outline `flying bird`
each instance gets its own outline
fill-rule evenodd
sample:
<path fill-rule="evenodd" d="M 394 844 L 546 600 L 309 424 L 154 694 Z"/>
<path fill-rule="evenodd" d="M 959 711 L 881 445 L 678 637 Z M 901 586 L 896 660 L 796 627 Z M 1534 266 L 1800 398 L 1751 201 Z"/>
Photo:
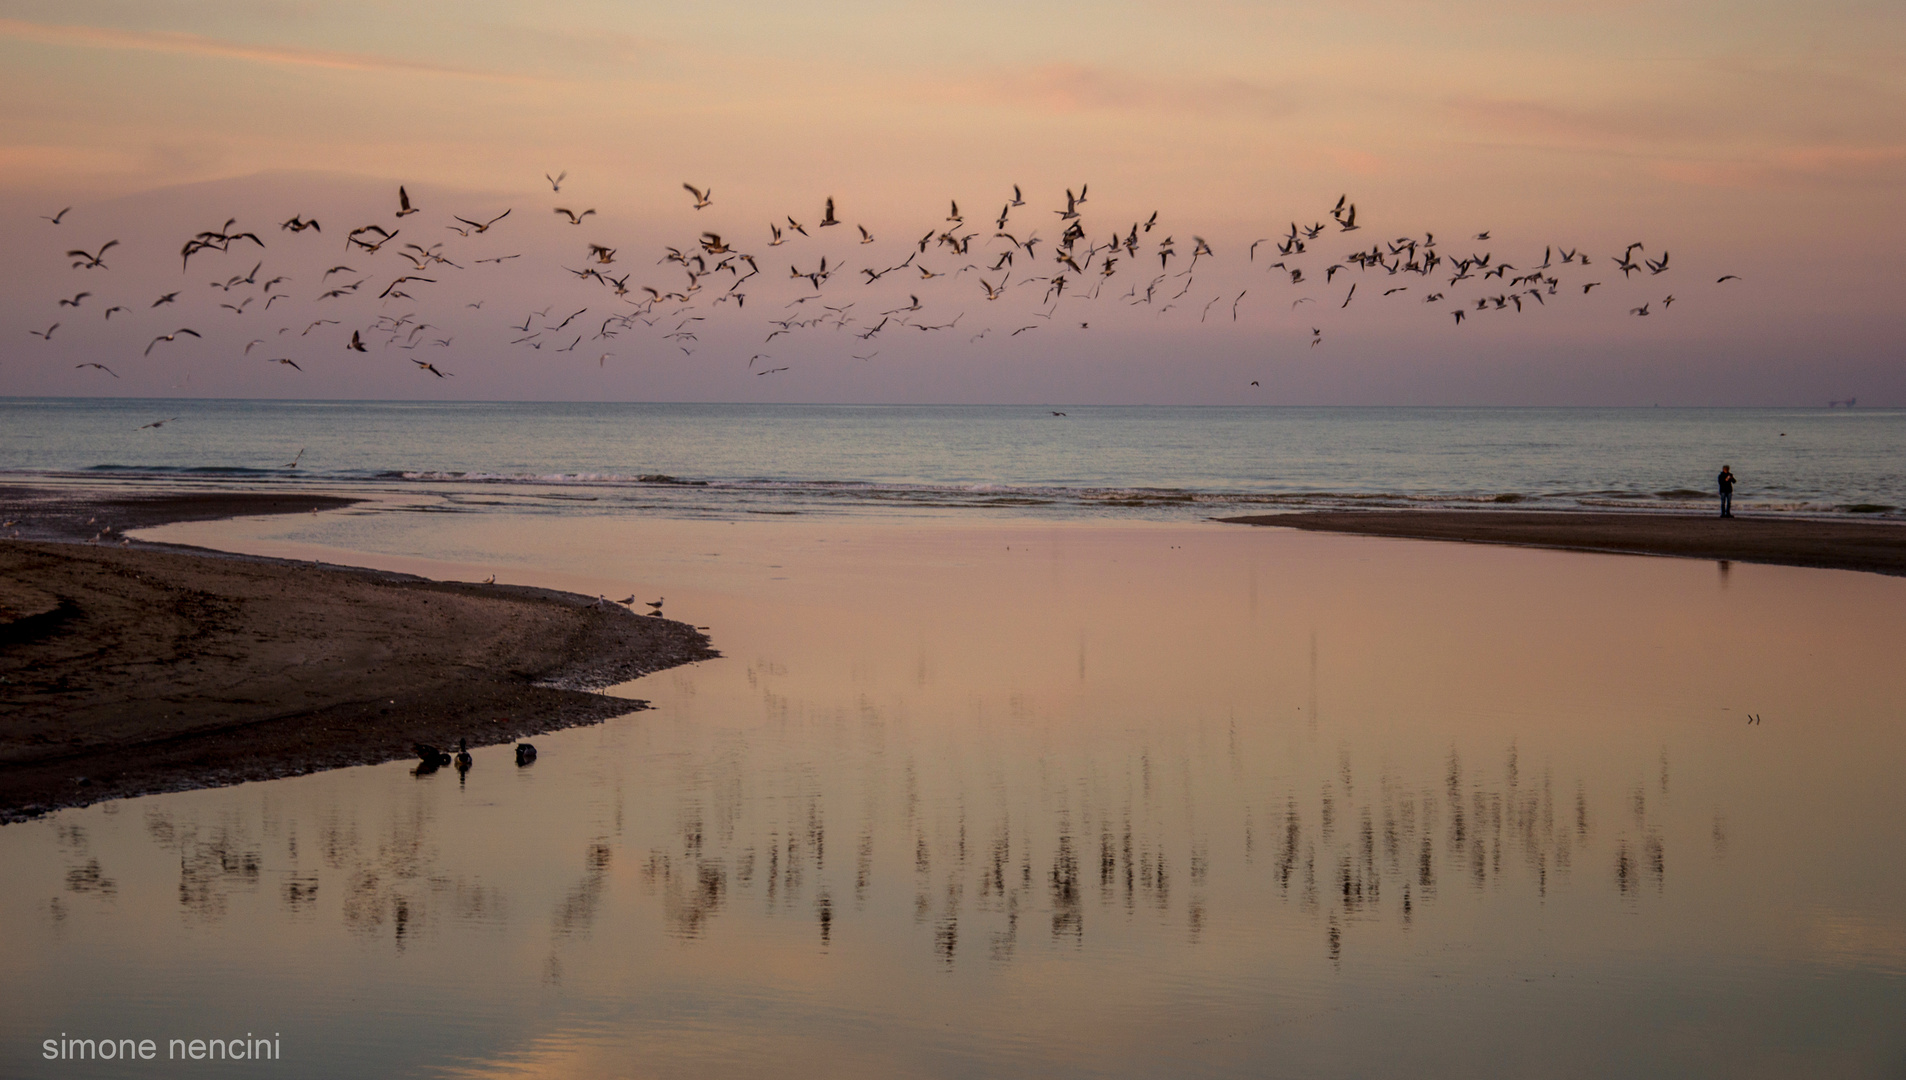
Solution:
<path fill-rule="evenodd" d="M 69 206 L 63 209 L 56 214 L 51 216 L 41 215 L 42 219 L 47 220 L 55 225 L 61 224 L 61 219 L 73 208 Z"/>
<path fill-rule="evenodd" d="M 583 218 L 596 213 L 593 208 L 583 211 L 579 214 L 566 208 L 554 208 L 555 213 L 567 216 L 571 225 L 579 225 Z"/>
<path fill-rule="evenodd" d="M 404 187 L 400 185 L 400 208 L 396 215 L 399 218 L 419 212 L 419 210 L 412 207 L 407 192 Z"/>
<path fill-rule="evenodd" d="M 560 172 L 556 177 L 550 177 L 546 172 L 545 176 L 546 180 L 551 183 L 553 191 L 559 193 L 561 182 L 567 178 L 567 170 Z"/>
<path fill-rule="evenodd" d="M 111 269 L 103 263 L 103 257 L 106 251 L 119 244 L 119 240 L 112 240 L 103 245 L 96 253 L 89 253 L 82 249 L 77 249 L 66 252 L 66 257 L 78 260 L 73 263 L 73 268 L 102 268 Z"/>
<path fill-rule="evenodd" d="M 162 427 L 164 424 L 175 421 L 181 417 L 175 416 L 176 417 L 167 418 L 142 425 L 137 430 L 154 429 Z"/>
<path fill-rule="evenodd" d="M 75 369 L 91 367 L 104 371 L 115 378 L 120 378 L 117 374 L 104 364 L 90 362 L 75 365 Z"/>
<path fill-rule="evenodd" d="M 455 219 L 471 227 L 471 231 L 477 234 L 482 234 L 491 226 L 511 213 L 511 209 L 506 209 L 503 213 L 480 224 L 472 220 L 453 215 Z"/>
<path fill-rule="evenodd" d="M 148 356 L 153 348 L 160 342 L 174 342 L 178 334 L 183 334 L 198 338 L 203 337 L 199 333 L 188 328 L 180 328 L 172 333 L 155 337 L 146 347 L 144 355 Z"/>
<path fill-rule="evenodd" d="M 691 184 L 683 183 L 682 187 L 694 197 L 694 208 L 699 210 L 711 204 L 712 189 L 704 190 L 698 189 Z"/>

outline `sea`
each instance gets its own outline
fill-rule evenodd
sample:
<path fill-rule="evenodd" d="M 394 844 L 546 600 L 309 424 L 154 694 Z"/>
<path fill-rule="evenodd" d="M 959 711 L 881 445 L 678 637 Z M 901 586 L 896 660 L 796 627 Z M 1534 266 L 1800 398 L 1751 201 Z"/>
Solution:
<path fill-rule="evenodd" d="M 134 529 L 134 538 L 291 560 L 563 590 L 702 626 L 721 656 L 608 689 L 650 708 L 537 737 L 533 765 L 484 737 L 493 713 L 467 716 L 475 763 L 466 774 L 404 761 L 105 802 L 0 827 L 0 1076 L 874 1078 L 1898 1077 L 1906 1072 L 1906 579 L 1851 571 L 1388 539 L 1219 523 L 1211 517 L 1341 507 L 1711 510 L 1712 476 L 1731 464 L 1742 514 L 1897 519 L 1906 503 L 1906 412 L 1873 410 L 1227 409 L 14 400 L 0 403 L 0 484 L 341 492 L 362 500 L 336 510 Z"/>
<path fill-rule="evenodd" d="M 289 485 L 574 503 L 565 512 L 642 512 L 694 517 L 757 513 L 885 517 L 941 514 L 1042 519 L 1191 520 L 1224 515 L 1343 508 L 1441 507 L 1674 511 L 1708 507 L 1723 463 L 1738 476 L 1737 510 L 1782 515 L 1899 517 L 1906 506 L 1906 409 L 1107 407 L 514 403 L 76 399 L 0 399 L 0 477 L 152 487 Z"/>

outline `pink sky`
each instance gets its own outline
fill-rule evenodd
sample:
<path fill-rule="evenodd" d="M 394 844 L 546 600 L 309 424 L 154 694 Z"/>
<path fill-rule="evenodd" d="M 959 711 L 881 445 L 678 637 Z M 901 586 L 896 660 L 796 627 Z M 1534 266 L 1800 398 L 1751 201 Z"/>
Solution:
<path fill-rule="evenodd" d="M 0 84 L 12 104 L 0 126 L 0 233 L 10 253 L 0 305 L 0 393 L 662 400 L 1743 404 L 1906 403 L 1896 259 L 1906 162 L 1902 11 L 1878 4 L 1162 4 L 966 6 L 957 15 L 896 3 L 642 9 L 610 4 L 98 3 L 10 3 L 0 10 Z M 744 307 L 712 304 L 734 275 L 598 339 L 602 317 L 636 315 L 635 299 L 572 276 L 594 242 L 617 250 L 603 270 L 669 292 L 687 279 L 655 260 L 711 229 L 762 265 Z M 1070 286 L 1101 284 L 1099 298 L 1046 300 L 1066 192 L 1087 184 L 1080 252 L 1156 212 L 1178 250 L 1151 305 L 1122 299 L 1158 277 L 1155 231 L 1109 275 L 1068 273 Z M 341 263 L 379 292 L 408 266 L 391 249 L 347 257 L 343 234 L 373 221 L 452 257 L 408 303 L 359 294 L 320 302 Z M 1431 232 L 1444 260 L 1485 253 L 1518 269 L 1488 282 L 1351 268 L 1317 281 L 1354 249 Z M 1580 246 L 1591 267 L 1551 264 L 1554 292 L 1514 310 L 1451 314 L 1541 263 L 1544 249 Z M 1043 237 L 998 300 L 994 219 L 1016 183 L 1027 195 L 1004 231 Z M 550 334 L 538 351 L 507 329 L 545 305 L 595 316 L 583 343 Z M 232 216 L 268 246 L 199 255 L 181 272 L 179 245 Z M 956 199 L 977 238 L 966 256 L 910 245 L 945 220 Z M 1331 226 L 1283 271 L 1266 243 L 1294 220 Z M 1636 240 L 1671 269 L 1624 278 L 1611 259 Z M 846 264 L 806 306 L 787 271 Z M 425 342 L 368 336 L 377 319 L 414 313 Z M 73 270 L 62 252 L 115 240 L 108 270 Z M 863 280 L 910 253 L 945 278 Z M 766 341 L 775 324 L 821 304 L 846 312 Z M 793 215 L 816 234 L 770 249 L 767 224 Z M 1327 214 L 1341 193 L 1357 204 L 1359 232 L 1342 233 Z M 446 224 L 513 211 L 485 236 L 459 237 Z M 205 336 L 141 353 L 152 337 L 182 326 Z M 229 291 L 211 286 L 263 261 L 260 280 Z M 292 213 L 320 218 L 323 234 L 280 231 Z M 843 227 L 815 230 L 825 198 L 836 198 Z M 912 294 L 923 307 L 859 339 Z M 696 212 L 682 182 L 713 188 L 714 203 Z M 1195 233 L 1214 249 L 1184 278 Z M 398 183 L 422 211 L 396 221 Z M 552 206 L 599 211 L 572 228 Z M 270 312 L 257 283 L 286 276 Z M 351 328 L 373 342 L 367 354 L 343 350 Z M 218 307 L 252 292 L 243 315 Z M 542 176 L 567 170 L 560 195 Z"/>

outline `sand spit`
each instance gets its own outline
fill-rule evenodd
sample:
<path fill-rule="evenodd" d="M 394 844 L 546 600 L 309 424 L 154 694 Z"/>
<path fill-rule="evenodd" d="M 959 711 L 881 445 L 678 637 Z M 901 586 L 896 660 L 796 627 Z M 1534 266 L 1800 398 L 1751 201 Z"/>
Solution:
<path fill-rule="evenodd" d="M 642 616 L 592 598 L 528 587 L 430 581 L 406 575 L 177 549 L 0 539 L 0 821 L 21 820 L 53 809 L 142 794 L 228 784 L 411 757 L 413 742 L 484 745 L 630 713 L 647 703 L 590 692 L 657 670 L 719 655 L 692 625 Z M 311 508 L 308 499 L 185 496 L 180 502 L 193 518 Z M 130 527 L 171 519 L 161 496 L 113 507 L 114 520 Z M 63 515 L 76 523 L 101 516 L 102 505 L 67 493 Z"/>
<path fill-rule="evenodd" d="M 1473 511 L 1402 511 L 1323 512 L 1224 518 L 1226 522 L 1400 538 L 1503 544 L 1610 553 L 1643 554 L 1863 571 L 1906 576 L 1906 525 L 1874 522 L 1628 513 Z"/>

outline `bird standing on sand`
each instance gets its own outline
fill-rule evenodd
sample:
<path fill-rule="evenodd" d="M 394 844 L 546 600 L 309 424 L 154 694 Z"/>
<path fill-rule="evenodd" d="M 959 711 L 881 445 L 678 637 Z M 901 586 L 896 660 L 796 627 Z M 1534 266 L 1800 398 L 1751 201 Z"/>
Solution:
<path fill-rule="evenodd" d="M 455 758 L 455 766 L 460 773 L 466 772 L 473 766 L 473 760 L 467 749 L 467 739 L 459 738 L 459 751 Z"/>

